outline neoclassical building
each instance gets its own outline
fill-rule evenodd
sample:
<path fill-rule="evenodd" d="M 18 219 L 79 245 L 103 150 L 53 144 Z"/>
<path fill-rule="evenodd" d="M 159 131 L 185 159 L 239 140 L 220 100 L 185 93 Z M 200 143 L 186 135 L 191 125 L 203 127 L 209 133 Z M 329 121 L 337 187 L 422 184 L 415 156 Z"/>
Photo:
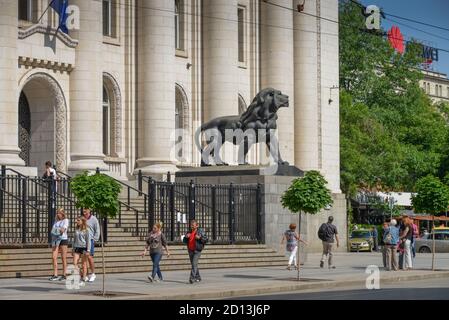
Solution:
<path fill-rule="evenodd" d="M 304 170 L 318 169 L 326 176 L 332 191 L 339 194 L 339 120 L 338 77 L 339 73 L 338 26 L 338 0 L 70 0 L 68 4 L 78 6 L 80 14 L 80 28 L 71 30 L 67 34 L 56 31 L 58 16 L 51 8 L 44 14 L 49 0 L 0 0 L 0 163 L 21 168 L 41 168 L 45 160 L 52 160 L 61 171 L 74 172 L 98 167 L 124 179 L 130 178 L 137 168 L 148 174 L 161 174 L 185 166 L 198 166 L 201 158 L 193 143 L 194 132 L 201 123 L 216 117 L 242 113 L 259 90 L 266 87 L 275 87 L 290 96 L 290 107 L 279 111 L 278 132 L 281 151 L 285 160 Z M 263 163 L 264 151 L 256 147 L 250 154 L 251 164 Z M 175 134 L 177 128 L 188 133 L 181 141 Z M 304 2 L 304 11 L 299 13 L 296 7 Z M 176 142 L 181 148 L 172 148 Z"/>

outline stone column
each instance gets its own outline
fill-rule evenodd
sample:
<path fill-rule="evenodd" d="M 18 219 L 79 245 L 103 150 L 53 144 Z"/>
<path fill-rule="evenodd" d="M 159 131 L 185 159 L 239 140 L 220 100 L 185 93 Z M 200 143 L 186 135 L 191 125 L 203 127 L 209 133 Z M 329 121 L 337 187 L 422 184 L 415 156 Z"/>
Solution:
<path fill-rule="evenodd" d="M 293 59 L 294 55 L 293 34 L 293 12 L 284 8 L 279 7 L 261 1 L 261 14 L 260 21 L 262 22 L 261 41 L 261 84 L 262 88 L 269 87 L 273 87 L 288 95 L 290 99 L 290 104 L 289 108 L 282 108 L 278 113 L 279 117 L 278 124 L 278 132 L 280 152 L 284 160 L 293 165 L 294 163 L 294 101 L 294 66 Z M 273 0 L 269 2 L 289 8 L 292 8 L 292 0 Z"/>
<path fill-rule="evenodd" d="M 160 0 L 146 1 L 140 0 L 136 2 L 140 9 L 139 16 L 140 22 L 138 31 L 139 35 L 138 41 L 139 59 L 138 63 L 139 87 L 138 107 L 139 111 L 139 154 L 137 162 L 138 166 L 145 174 L 156 175 L 164 174 L 170 171 L 176 171 L 174 152 L 171 156 L 175 140 L 175 47 L 174 1 Z"/>
<path fill-rule="evenodd" d="M 204 24 L 204 92 L 205 101 L 204 116 L 204 121 L 221 116 L 238 115 L 238 109 L 238 29 L 237 16 L 238 4 L 237 0 L 204 0 Z"/>
<path fill-rule="evenodd" d="M 104 155 L 102 151 L 102 98 L 103 78 L 101 66 L 102 62 L 102 43 L 103 39 L 102 28 L 102 1 L 75 0 L 70 3 L 80 8 L 80 30 L 71 30 L 71 36 L 79 41 L 76 51 L 76 62 L 75 67 L 70 76 L 70 157 L 69 172 L 75 172 L 85 170 L 94 170 L 98 167 L 103 170 L 107 170 L 104 160 Z"/>
<path fill-rule="evenodd" d="M 318 113 L 320 109 L 318 96 L 319 94 L 318 88 L 317 43 L 318 39 L 317 30 L 317 18 L 304 14 L 296 13 L 294 16 L 294 42 L 295 52 L 294 56 L 295 72 L 295 102 L 294 106 L 295 112 L 295 165 L 304 171 L 321 169 L 318 167 L 319 151 Z M 316 15 L 316 0 L 308 0 L 305 4 L 304 12 L 312 15 Z M 299 4 L 304 2 L 301 0 L 294 0 L 294 9 Z"/>
<path fill-rule="evenodd" d="M 20 150 L 18 147 L 18 101 L 19 93 L 17 87 L 17 66 L 18 62 L 17 49 L 18 17 L 18 1 L 0 0 L 0 95 L 0 164 L 4 165 L 23 166 L 24 162 L 19 156 Z"/>

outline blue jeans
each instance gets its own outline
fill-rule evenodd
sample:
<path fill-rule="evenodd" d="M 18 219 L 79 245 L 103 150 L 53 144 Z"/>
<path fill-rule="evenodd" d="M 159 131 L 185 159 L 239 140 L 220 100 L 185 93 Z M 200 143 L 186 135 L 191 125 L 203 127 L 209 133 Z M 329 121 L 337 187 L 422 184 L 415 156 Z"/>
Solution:
<path fill-rule="evenodd" d="M 160 268 L 160 262 L 162 258 L 162 253 L 152 253 L 154 254 L 150 254 L 151 259 L 153 264 L 152 277 L 154 279 L 156 275 L 158 276 L 160 280 L 163 280 L 163 277 Z"/>

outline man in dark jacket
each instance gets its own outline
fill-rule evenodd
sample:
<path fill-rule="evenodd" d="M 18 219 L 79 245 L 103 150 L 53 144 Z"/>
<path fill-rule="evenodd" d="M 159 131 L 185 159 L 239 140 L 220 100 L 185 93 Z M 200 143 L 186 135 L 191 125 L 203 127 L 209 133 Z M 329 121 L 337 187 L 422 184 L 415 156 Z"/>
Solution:
<path fill-rule="evenodd" d="M 203 230 L 198 227 L 198 221 L 192 220 L 190 224 L 191 229 L 185 236 L 183 240 L 184 243 L 187 244 L 188 251 L 191 264 L 192 267 L 189 281 L 192 285 L 195 282 L 201 282 L 201 277 L 199 271 L 198 264 L 201 253 L 208 239 Z"/>

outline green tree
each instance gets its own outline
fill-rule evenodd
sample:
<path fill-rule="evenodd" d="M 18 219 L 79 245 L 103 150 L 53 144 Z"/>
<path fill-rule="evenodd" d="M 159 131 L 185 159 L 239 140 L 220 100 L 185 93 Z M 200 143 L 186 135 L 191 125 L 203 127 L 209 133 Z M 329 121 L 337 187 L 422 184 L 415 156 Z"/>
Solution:
<path fill-rule="evenodd" d="M 112 178 L 104 174 L 97 173 L 89 176 L 88 172 L 74 176 L 70 184 L 72 190 L 77 200 L 77 208 L 88 208 L 95 212 L 100 221 L 104 219 L 115 218 L 119 210 L 119 202 L 118 198 L 122 187 Z M 102 291 L 103 297 L 106 293 L 105 286 L 106 268 L 104 250 L 104 235 L 103 224 L 100 222 L 102 254 L 103 274 L 103 286 Z"/>
<path fill-rule="evenodd" d="M 317 214 L 323 209 L 332 205 L 333 201 L 330 190 L 327 187 L 327 182 L 323 176 L 317 171 L 309 171 L 301 178 L 295 179 L 283 195 L 281 199 L 282 206 L 294 213 L 298 213 L 299 217 L 298 230 L 301 231 L 301 218 L 302 212 L 309 214 Z M 299 249 L 298 251 L 298 266 L 299 264 Z M 299 280 L 299 266 L 298 268 L 298 282 Z"/>
<path fill-rule="evenodd" d="M 429 213 L 432 214 L 433 228 L 435 228 L 435 215 L 448 210 L 449 206 L 449 187 L 442 183 L 437 177 L 431 176 L 427 176 L 418 180 L 416 184 L 416 195 L 412 197 L 412 203 L 415 212 Z M 435 235 L 433 230 L 432 269 L 433 271 L 435 267 Z"/>
<path fill-rule="evenodd" d="M 416 181 L 420 178 L 430 174 L 444 177 L 449 171 L 449 132 L 447 123 L 449 107 L 434 105 L 419 86 L 419 80 L 423 77 L 419 67 L 422 60 L 420 53 L 421 45 L 413 41 L 408 43 L 404 54 L 399 54 L 392 49 L 388 41 L 382 36 L 382 32 L 367 32 L 364 25 L 365 19 L 361 12 L 360 6 L 348 0 L 342 0 L 340 4 L 340 89 L 341 165 L 341 188 L 347 195 L 352 196 L 361 189 L 388 191 L 413 191 Z"/>

